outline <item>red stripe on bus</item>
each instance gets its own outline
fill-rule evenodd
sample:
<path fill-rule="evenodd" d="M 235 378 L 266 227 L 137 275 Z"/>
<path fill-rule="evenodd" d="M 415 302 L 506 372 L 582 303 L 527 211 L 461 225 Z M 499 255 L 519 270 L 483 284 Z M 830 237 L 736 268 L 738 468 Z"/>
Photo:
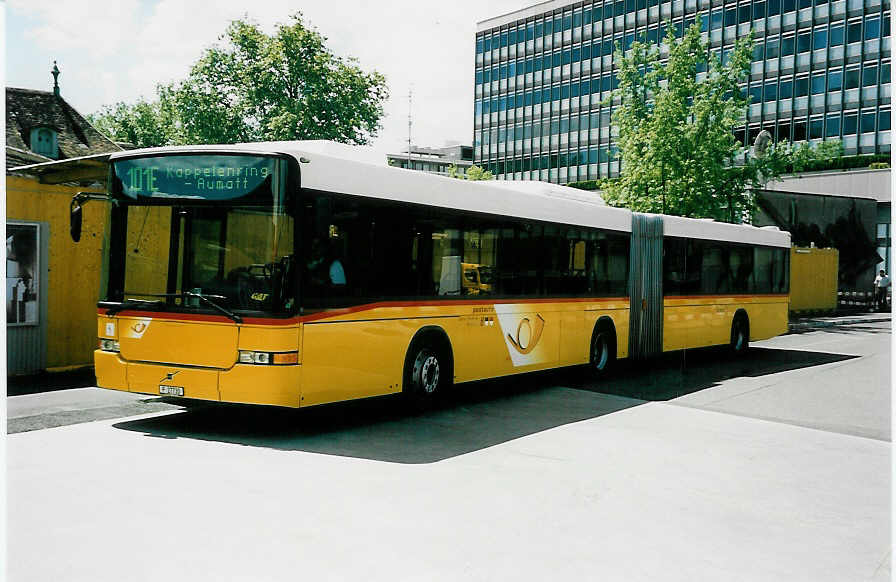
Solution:
<path fill-rule="evenodd" d="M 112 316 L 163 319 L 167 319 L 177 321 L 189 321 L 219 323 L 235 323 L 232 319 L 222 315 L 182 313 L 160 312 L 128 310 L 122 310 Z M 242 317 L 243 324 L 272 325 L 288 325 L 297 323 L 300 319 L 295 317 L 279 319 L 277 318 L 264 318 Z M 105 315 L 109 309 L 103 308 L 98 308 L 98 315 Z"/>
<path fill-rule="evenodd" d="M 563 303 L 601 303 L 621 301 L 628 302 L 628 297 L 605 298 L 557 298 L 529 299 L 517 301 L 501 300 L 442 300 L 395 302 L 378 302 L 343 308 L 336 308 L 297 317 L 285 318 L 265 318 L 243 317 L 243 324 L 252 325 L 291 325 L 302 322 L 314 321 L 382 308 L 392 308 L 440 306 L 497 305 L 520 304 Z M 233 323 L 230 318 L 220 315 L 123 310 L 114 314 L 117 316 L 168 319 L 178 321 L 191 321 Z M 105 315 L 109 309 L 98 307 L 98 315 Z"/>
<path fill-rule="evenodd" d="M 756 297 L 759 298 L 785 298 L 789 296 L 789 294 L 723 294 L 719 295 L 696 295 L 674 296 L 664 296 L 663 300 L 687 300 L 714 299 L 735 298 L 739 299 Z"/>

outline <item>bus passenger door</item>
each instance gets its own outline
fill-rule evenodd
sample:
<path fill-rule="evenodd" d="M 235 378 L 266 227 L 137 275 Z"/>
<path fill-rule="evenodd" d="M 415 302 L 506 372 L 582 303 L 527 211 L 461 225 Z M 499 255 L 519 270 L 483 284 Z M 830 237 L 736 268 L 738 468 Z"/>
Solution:
<path fill-rule="evenodd" d="M 662 253 L 663 231 L 662 216 L 634 213 L 632 219 L 632 228 L 630 258 L 630 276 L 629 283 L 630 307 L 629 358 L 642 359 L 662 352 L 663 326 Z"/>

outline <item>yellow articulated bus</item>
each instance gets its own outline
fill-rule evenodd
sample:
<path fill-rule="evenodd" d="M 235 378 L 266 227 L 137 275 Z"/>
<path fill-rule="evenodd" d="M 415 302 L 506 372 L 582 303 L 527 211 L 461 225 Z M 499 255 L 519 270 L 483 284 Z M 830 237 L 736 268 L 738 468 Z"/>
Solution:
<path fill-rule="evenodd" d="M 279 142 L 218 146 L 172 147 L 122 152 L 110 157 L 109 217 L 95 362 L 98 385 L 109 389 L 217 401 L 300 407 L 401 392 L 423 403 L 457 383 L 565 366 L 587 365 L 599 376 L 619 358 L 643 358 L 669 350 L 726 344 L 739 353 L 752 341 L 787 331 L 789 234 L 773 229 L 636 213 L 603 205 L 598 196 L 544 183 L 471 182 L 354 161 L 350 147 L 326 142 Z M 72 203 L 72 234 L 79 235 L 80 205 L 88 196 L 79 194 Z"/>

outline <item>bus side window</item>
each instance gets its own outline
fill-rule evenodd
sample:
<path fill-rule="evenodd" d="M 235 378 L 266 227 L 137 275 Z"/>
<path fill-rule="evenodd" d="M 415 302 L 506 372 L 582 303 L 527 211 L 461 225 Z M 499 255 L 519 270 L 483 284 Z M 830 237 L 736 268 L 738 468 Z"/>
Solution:
<path fill-rule="evenodd" d="M 455 228 L 445 228 L 432 231 L 432 278 L 437 296 L 449 296 L 460 295 L 463 289 L 462 280 L 462 241 L 459 230 Z"/>
<path fill-rule="evenodd" d="M 772 289 L 773 267 L 773 250 L 766 247 L 756 247 L 754 250 L 754 266 L 756 283 L 755 287 L 756 293 L 770 293 Z"/>
<path fill-rule="evenodd" d="M 685 295 L 700 294 L 703 287 L 702 279 L 704 274 L 703 267 L 703 241 L 697 241 L 688 239 L 686 249 L 685 264 L 687 275 L 686 283 L 683 290 Z"/>
<path fill-rule="evenodd" d="M 733 279 L 732 292 L 740 294 L 755 293 L 755 282 L 753 264 L 753 248 L 740 245 L 733 245 L 730 250 L 729 263 Z"/>
<path fill-rule="evenodd" d="M 773 267 L 772 284 L 771 293 L 785 293 L 789 292 L 789 249 L 777 248 L 772 251 L 773 255 Z"/>
<path fill-rule="evenodd" d="M 686 251 L 686 241 L 683 239 L 667 237 L 663 242 L 663 289 L 664 295 L 674 296 L 684 294 L 684 290 L 687 282 L 687 272 L 685 267 Z"/>

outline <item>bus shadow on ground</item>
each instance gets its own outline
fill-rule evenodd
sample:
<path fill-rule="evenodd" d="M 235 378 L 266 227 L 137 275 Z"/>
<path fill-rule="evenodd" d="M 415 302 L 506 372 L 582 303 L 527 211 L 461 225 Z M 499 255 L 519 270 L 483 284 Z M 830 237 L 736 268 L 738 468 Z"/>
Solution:
<path fill-rule="evenodd" d="M 559 426 L 601 416 L 639 405 L 643 401 L 556 386 L 549 374 L 540 374 L 458 385 L 450 397 L 430 411 L 415 414 L 408 412 L 401 399 L 393 396 L 320 406 L 303 410 L 224 404 L 201 405 L 178 413 L 117 423 L 116 428 L 141 432 L 149 436 L 164 438 L 187 438 L 407 464 L 431 463 L 482 449 Z"/>
<path fill-rule="evenodd" d="M 574 387 L 625 397 L 653 401 L 665 401 L 710 388 L 730 379 L 740 377 L 756 377 L 854 359 L 859 356 L 832 353 L 753 347 L 741 356 L 736 357 L 724 346 L 666 353 L 646 365 L 633 362 L 622 361 L 613 375 L 604 381 L 571 383 Z"/>
<path fill-rule="evenodd" d="M 723 350 L 707 349 L 667 354 L 644 365 L 621 365 L 613 376 L 599 382 L 584 381 L 581 370 L 552 371 L 459 385 L 441 405 L 423 414 L 408 414 L 397 397 L 384 397 L 297 410 L 241 405 L 189 403 L 183 412 L 116 423 L 114 427 L 160 438 L 185 438 L 408 464 L 431 463 L 486 448 L 563 425 L 595 418 L 630 408 L 651 400 L 665 400 L 708 388 L 731 377 L 763 375 L 846 360 L 856 356 L 787 350 L 754 348 L 737 360 Z"/>

